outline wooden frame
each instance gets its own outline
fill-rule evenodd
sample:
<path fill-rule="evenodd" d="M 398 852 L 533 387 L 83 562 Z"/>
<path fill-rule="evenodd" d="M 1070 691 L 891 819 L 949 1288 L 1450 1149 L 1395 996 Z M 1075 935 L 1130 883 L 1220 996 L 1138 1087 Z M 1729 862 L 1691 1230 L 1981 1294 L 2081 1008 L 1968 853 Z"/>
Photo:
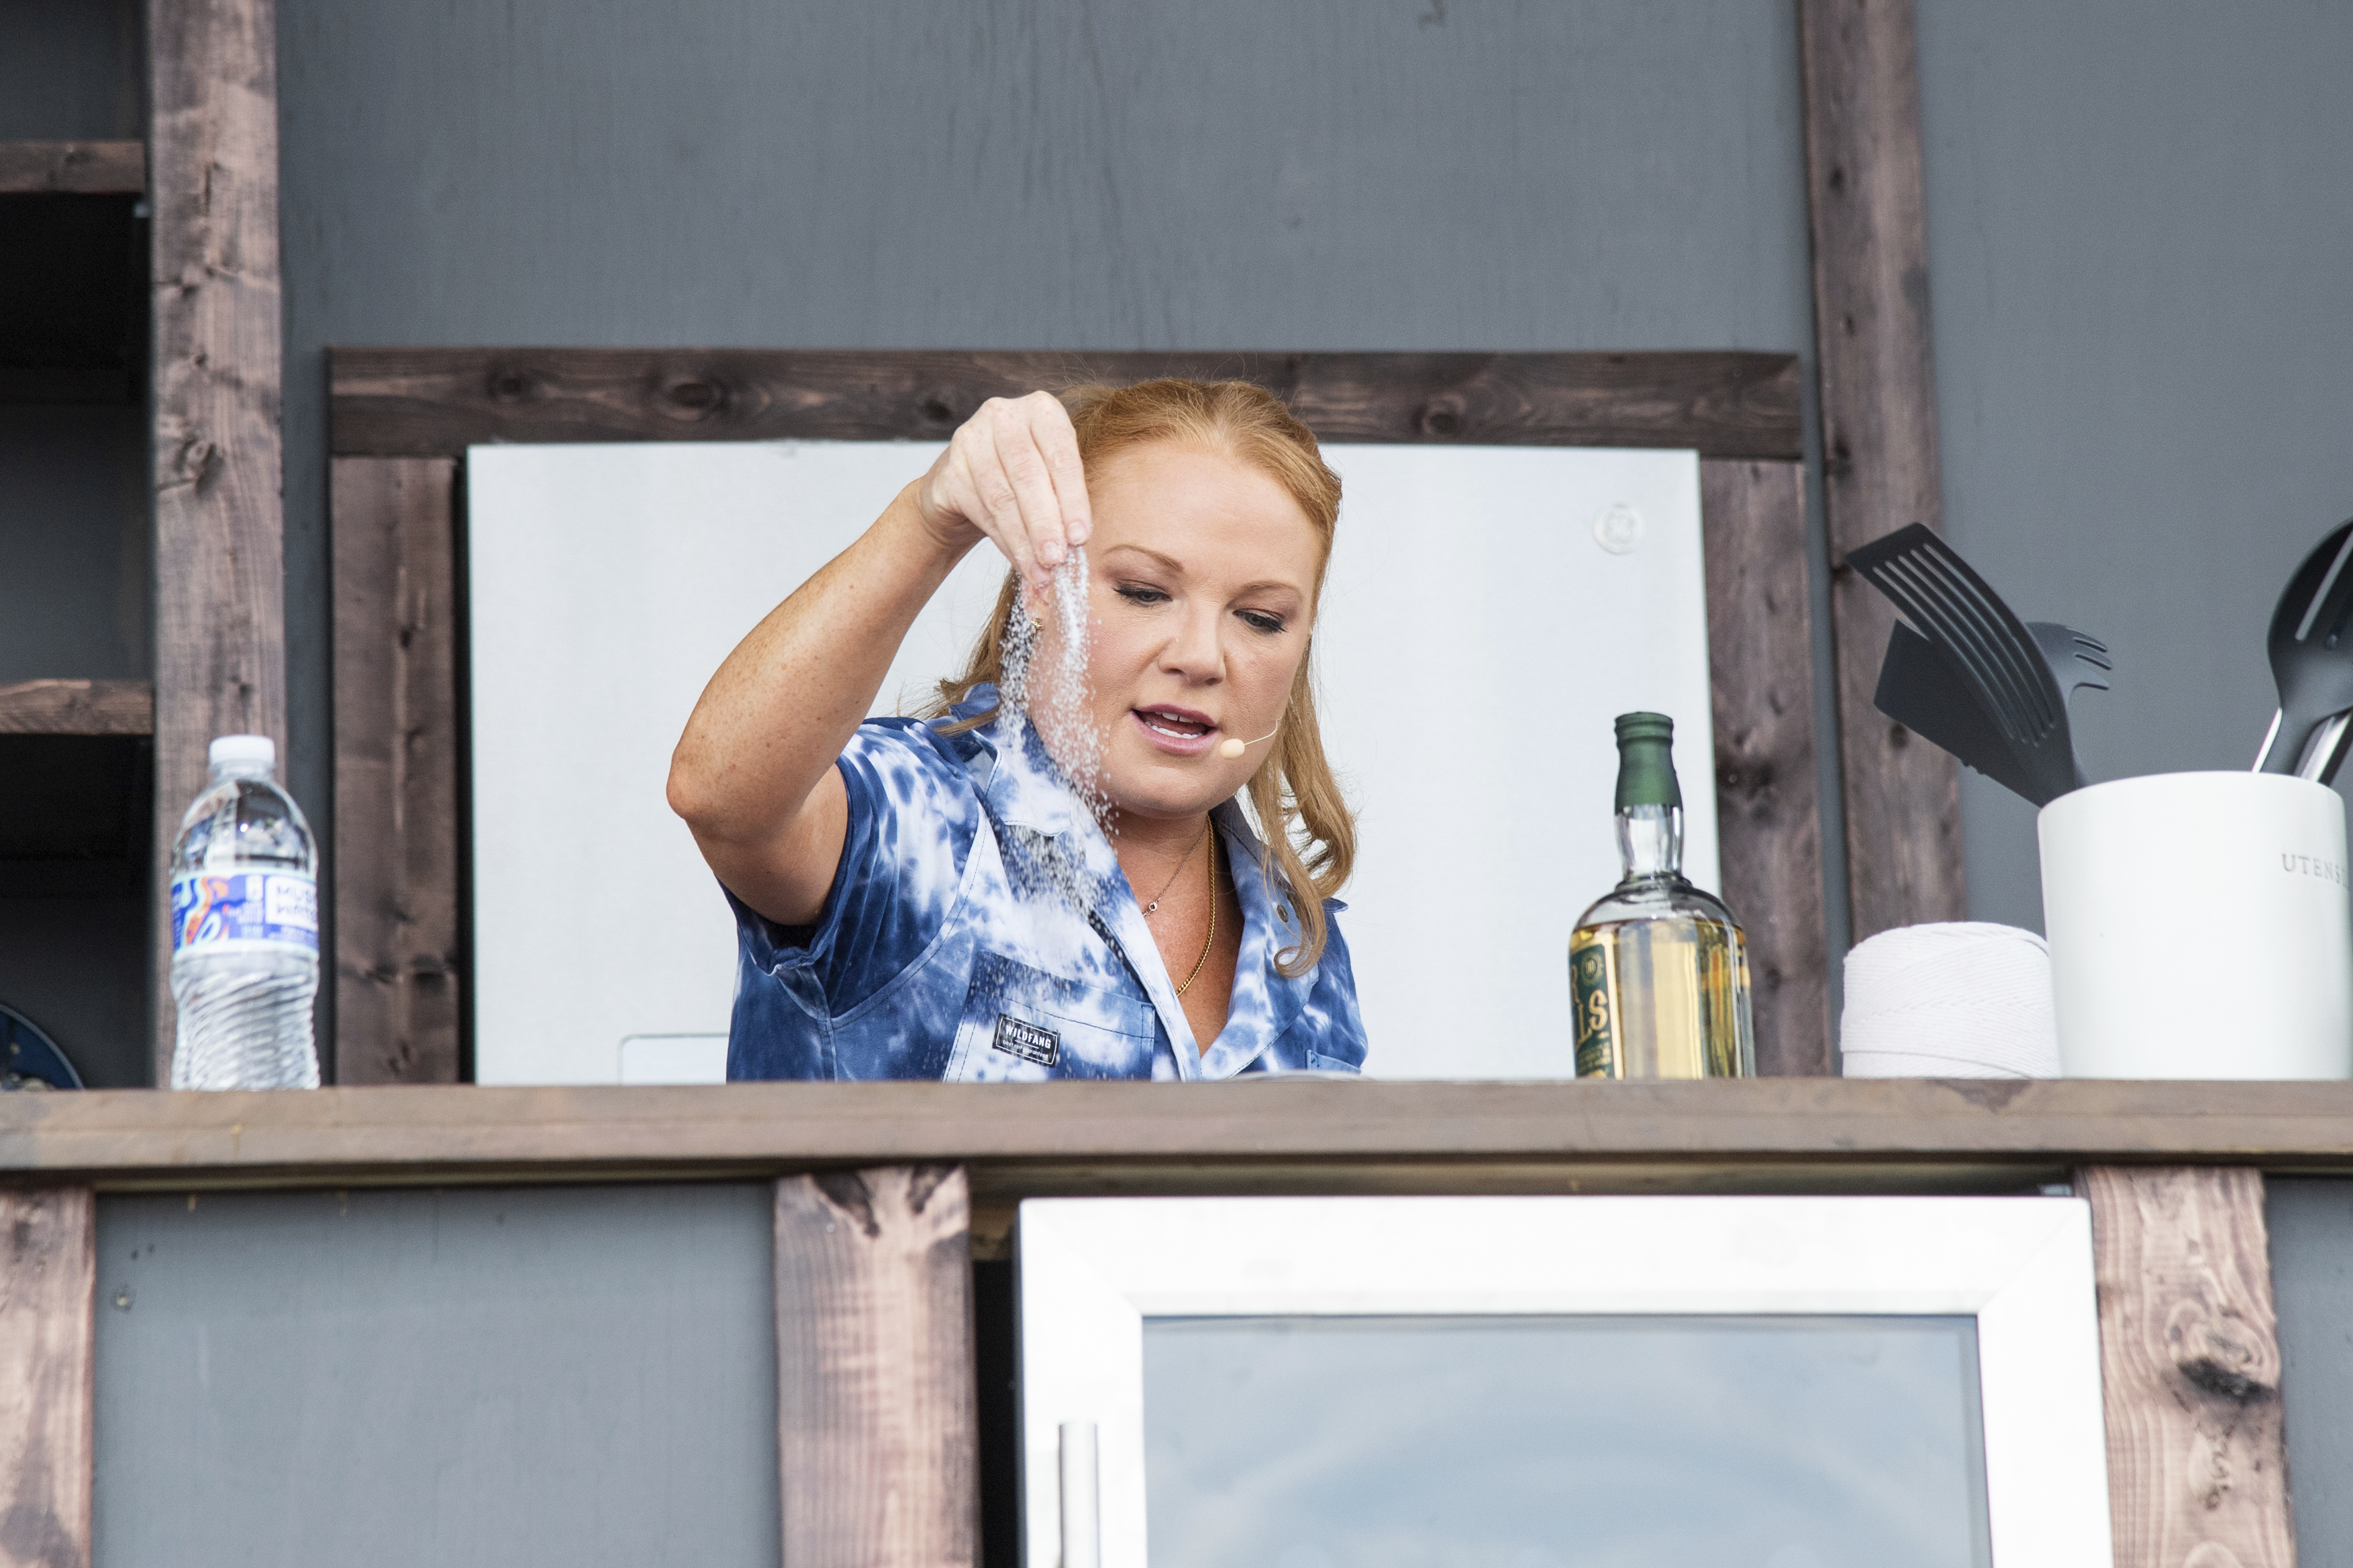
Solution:
<path fill-rule="evenodd" d="M 463 626 L 416 610 L 424 584 L 455 582 L 456 500 L 438 477 L 471 442 L 681 439 L 936 439 L 992 395 L 1090 379 L 1248 375 L 1284 395 L 1323 437 L 1350 441 L 1686 447 L 1701 451 L 1724 894 L 1749 921 L 1762 1071 L 1788 1075 L 1832 1073 L 1815 756 L 1797 361 L 1757 353 L 1320 354 L 602 350 L 343 349 L 331 354 L 334 500 L 337 777 L 363 781 L 361 805 L 337 806 L 338 1058 L 377 1076 L 341 1081 L 450 1081 L 459 1058 L 459 1008 L 399 1000 L 406 990 L 462 986 L 462 960 L 447 959 L 460 911 L 454 646 Z M 375 782 L 396 752 L 414 760 L 391 800 Z M 339 999 L 356 986 L 364 1000 L 346 1014 Z"/>
<path fill-rule="evenodd" d="M 1043 1199 L 1023 1203 L 1019 1218 L 1025 1561 L 1032 1568 L 1094 1557 L 1094 1542 L 1058 1537 L 1057 1436 L 1068 1421 L 1097 1427 L 1100 1562 L 1109 1568 L 1145 1568 L 1143 1321 L 1153 1316 L 1229 1317 L 1699 1315 L 1963 1316 L 1976 1318 L 1989 1512 L 1994 1560 L 2005 1568 L 2082 1568 L 2109 1556 L 2109 1533 L 2092 1241 L 2087 1206 L 2073 1198 L 1595 1197 Z"/>
<path fill-rule="evenodd" d="M 460 807 L 455 510 L 459 464 L 455 458 L 337 459 L 331 466 L 331 507 L 339 522 L 333 537 L 336 906 L 332 952 L 338 1033 L 330 1064 L 334 1081 L 348 1084 L 460 1080 L 460 867 L 445 858 L 456 854 Z"/>
<path fill-rule="evenodd" d="M 1842 566 L 1846 552 L 1914 521 L 1942 527 L 1920 142 L 1919 92 L 1911 0 L 1799 0 L 1821 432 L 1823 503 L 1829 542 L 1852 941 L 1899 925 L 1968 918 L 1957 800 L 1957 763 L 1878 713 L 1872 700 L 1894 612 L 1883 597 Z"/>
<path fill-rule="evenodd" d="M 96 1207 L 92 1189 L 72 1185 L 0 1192 L 0 1514 L 6 1520 L 0 1550 L 10 1562 L 38 1563 L 55 1568 L 89 1568 L 91 1561 L 95 1401 Z"/>
<path fill-rule="evenodd" d="M 153 733 L 154 691 L 151 682 L 116 679 L 40 679 L 0 684 L 0 733 L 144 736 Z"/>
<path fill-rule="evenodd" d="M 332 449 L 339 456 L 450 456 L 483 441 L 944 439 L 989 396 L 1094 379 L 1125 383 L 1160 375 L 1255 381 L 1281 395 L 1323 438 L 1344 441 L 1693 447 L 1712 458 L 1801 458 L 1798 369 L 1790 355 L 1754 353 L 1057 353 L 915 351 L 353 348 L 332 351 Z"/>
<path fill-rule="evenodd" d="M 2066 1181 L 2083 1166 L 2211 1166 L 2353 1175 L 2353 1084 L 1788 1079 L 1730 1082 L 1433 1082 L 1287 1079 L 1192 1085 L 1179 1094 L 1146 1082 L 1056 1082 L 1030 1085 L 778 1082 L 665 1088 L 427 1086 L 169 1095 L 124 1089 L 0 1097 L 0 1173 L 22 1180 L 177 1191 L 521 1181 L 744 1180 L 860 1166 L 957 1164 L 968 1169 L 980 1247 L 997 1246 L 1017 1197 L 1106 1193 L 2021 1192 Z"/>
<path fill-rule="evenodd" d="M 146 190 L 147 162 L 145 142 L 137 141 L 0 141 L 0 194 L 139 195 Z"/>
<path fill-rule="evenodd" d="M 274 0 L 149 0 L 147 14 L 153 223 L 151 376 L 153 384 L 155 816 L 152 985 L 155 1083 L 167 1083 L 175 1025 L 169 984 L 168 859 L 182 812 L 205 784 L 208 742 L 225 732 L 267 733 L 286 755 L 280 256 L 278 239 L 277 46 Z"/>
<path fill-rule="evenodd" d="M 2278 1345 L 2261 1171 L 2251 1169 L 2105 1168 L 2083 1171 L 2075 1187 L 2091 1200 L 2094 1216 L 2112 1510 L 2119 1564 L 2231 1563 L 2248 1568 L 2293 1568 L 2296 1552 L 2291 1523 Z"/>
<path fill-rule="evenodd" d="M 965 1173 L 949 1165 L 845 1171 L 788 1178 L 776 1184 L 776 1266 L 779 1384 L 778 1418 L 783 1561 L 786 1564 L 919 1563 L 930 1568 L 971 1568 L 979 1559 L 976 1423 Z"/>

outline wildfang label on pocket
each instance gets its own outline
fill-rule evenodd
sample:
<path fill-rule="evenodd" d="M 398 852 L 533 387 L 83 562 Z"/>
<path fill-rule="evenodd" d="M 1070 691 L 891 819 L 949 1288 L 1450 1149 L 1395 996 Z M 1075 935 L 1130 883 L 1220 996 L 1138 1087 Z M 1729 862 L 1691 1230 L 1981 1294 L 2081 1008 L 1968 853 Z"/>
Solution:
<path fill-rule="evenodd" d="M 999 1014 L 992 1044 L 994 1049 L 1050 1068 L 1056 1062 L 1059 1053 L 1059 1036 L 1054 1032 L 1009 1015 Z"/>

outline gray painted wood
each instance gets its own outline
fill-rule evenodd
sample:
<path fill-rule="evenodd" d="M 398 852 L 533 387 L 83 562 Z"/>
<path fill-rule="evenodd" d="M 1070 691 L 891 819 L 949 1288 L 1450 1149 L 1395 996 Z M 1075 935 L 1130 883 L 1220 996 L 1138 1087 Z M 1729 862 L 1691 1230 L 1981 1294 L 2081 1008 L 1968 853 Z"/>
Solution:
<path fill-rule="evenodd" d="M 2062 620 L 2104 638 L 2116 656 L 2113 691 L 2079 694 L 2071 724 L 2094 778 L 2250 765 L 2274 706 L 2263 635 L 2274 599 L 2302 552 L 2353 511 L 2353 328 L 2345 258 L 2353 252 L 2353 118 L 2343 111 L 2346 63 L 2353 58 L 2353 7 L 2274 0 L 2215 8 L 1989 0 L 1919 5 L 1918 40 L 1947 535 L 2028 618 Z M 1989 782 L 1964 773 L 1961 799 L 1972 915 L 2039 926 L 2041 906 L 2032 808 Z"/>
<path fill-rule="evenodd" d="M 45 678 L 146 679 L 150 672 L 151 576 L 145 418 L 134 408 L 0 405 L 0 473 L 6 474 L 5 503 L 0 510 L 0 682 Z"/>
<path fill-rule="evenodd" d="M 280 51 L 287 285 L 289 681 L 296 795 L 323 821 L 328 711 L 324 347 L 327 343 L 1327 350 L 1806 349 L 1810 343 L 1793 13 L 1784 0 L 1583 0 L 1547 5 L 1397 0 L 1102 7 L 1072 0 L 857 5 L 702 4 L 651 12 L 634 0 L 520 0 L 505 7 L 421 7 L 396 0 L 282 0 Z"/>
<path fill-rule="evenodd" d="M 2299 1568 L 2353 1568 L 2353 1179 L 2273 1177 L 2266 1181 L 2266 1208 L 2286 1417 L 2288 1478 Z"/>
<path fill-rule="evenodd" d="M 0 13 L 0 139 L 113 139 L 139 137 L 143 132 L 141 0 L 83 0 L 61 5 L 47 0 L 6 0 Z"/>
<path fill-rule="evenodd" d="M 105 1198 L 99 1215 L 97 1559 L 110 1568 L 370 1565 L 776 1564 L 778 1554 L 769 1185 L 231 1194 Z"/>

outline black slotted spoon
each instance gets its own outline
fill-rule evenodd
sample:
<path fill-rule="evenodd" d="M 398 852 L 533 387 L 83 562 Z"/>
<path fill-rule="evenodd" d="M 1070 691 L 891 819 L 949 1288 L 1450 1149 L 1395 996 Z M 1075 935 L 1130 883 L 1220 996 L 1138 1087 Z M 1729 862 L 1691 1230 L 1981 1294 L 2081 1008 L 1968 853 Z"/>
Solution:
<path fill-rule="evenodd" d="M 1935 531 L 1915 522 L 1849 552 L 1846 563 L 1884 594 L 1950 665 L 1960 684 L 1981 706 L 1992 733 L 1978 737 L 1981 742 L 1997 740 L 2009 755 L 1972 764 L 2040 805 L 2088 783 L 2075 755 L 2067 715 L 2066 691 L 2077 685 L 2105 686 L 2094 677 L 2075 677 L 2063 690 L 2060 673 L 2071 658 L 2105 669 L 2105 648 L 2088 638 L 2089 649 L 2073 646 L 2079 635 L 2055 626 L 2050 648 Z"/>
<path fill-rule="evenodd" d="M 2348 637 L 2348 621 L 2353 621 L 2353 521 L 2334 530 L 2305 558 L 2283 592 L 2270 624 L 2266 645 L 2281 702 L 2254 771 L 2274 773 L 2298 773 L 2315 733 L 2334 716 L 2353 708 L 2353 637 Z M 2334 773 L 2334 755 L 2321 760 L 2321 770 L 2305 770 L 2305 777 Z"/>

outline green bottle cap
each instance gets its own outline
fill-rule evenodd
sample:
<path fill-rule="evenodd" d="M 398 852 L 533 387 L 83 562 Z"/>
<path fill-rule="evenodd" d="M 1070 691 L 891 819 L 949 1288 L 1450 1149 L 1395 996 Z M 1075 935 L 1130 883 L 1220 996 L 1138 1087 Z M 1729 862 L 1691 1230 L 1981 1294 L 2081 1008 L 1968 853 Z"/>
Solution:
<path fill-rule="evenodd" d="M 1672 719 L 1656 712 L 1633 712 L 1619 716 L 1614 722 L 1620 758 L 1614 806 L 1619 810 L 1640 805 L 1681 807 L 1682 799 L 1672 757 Z"/>

